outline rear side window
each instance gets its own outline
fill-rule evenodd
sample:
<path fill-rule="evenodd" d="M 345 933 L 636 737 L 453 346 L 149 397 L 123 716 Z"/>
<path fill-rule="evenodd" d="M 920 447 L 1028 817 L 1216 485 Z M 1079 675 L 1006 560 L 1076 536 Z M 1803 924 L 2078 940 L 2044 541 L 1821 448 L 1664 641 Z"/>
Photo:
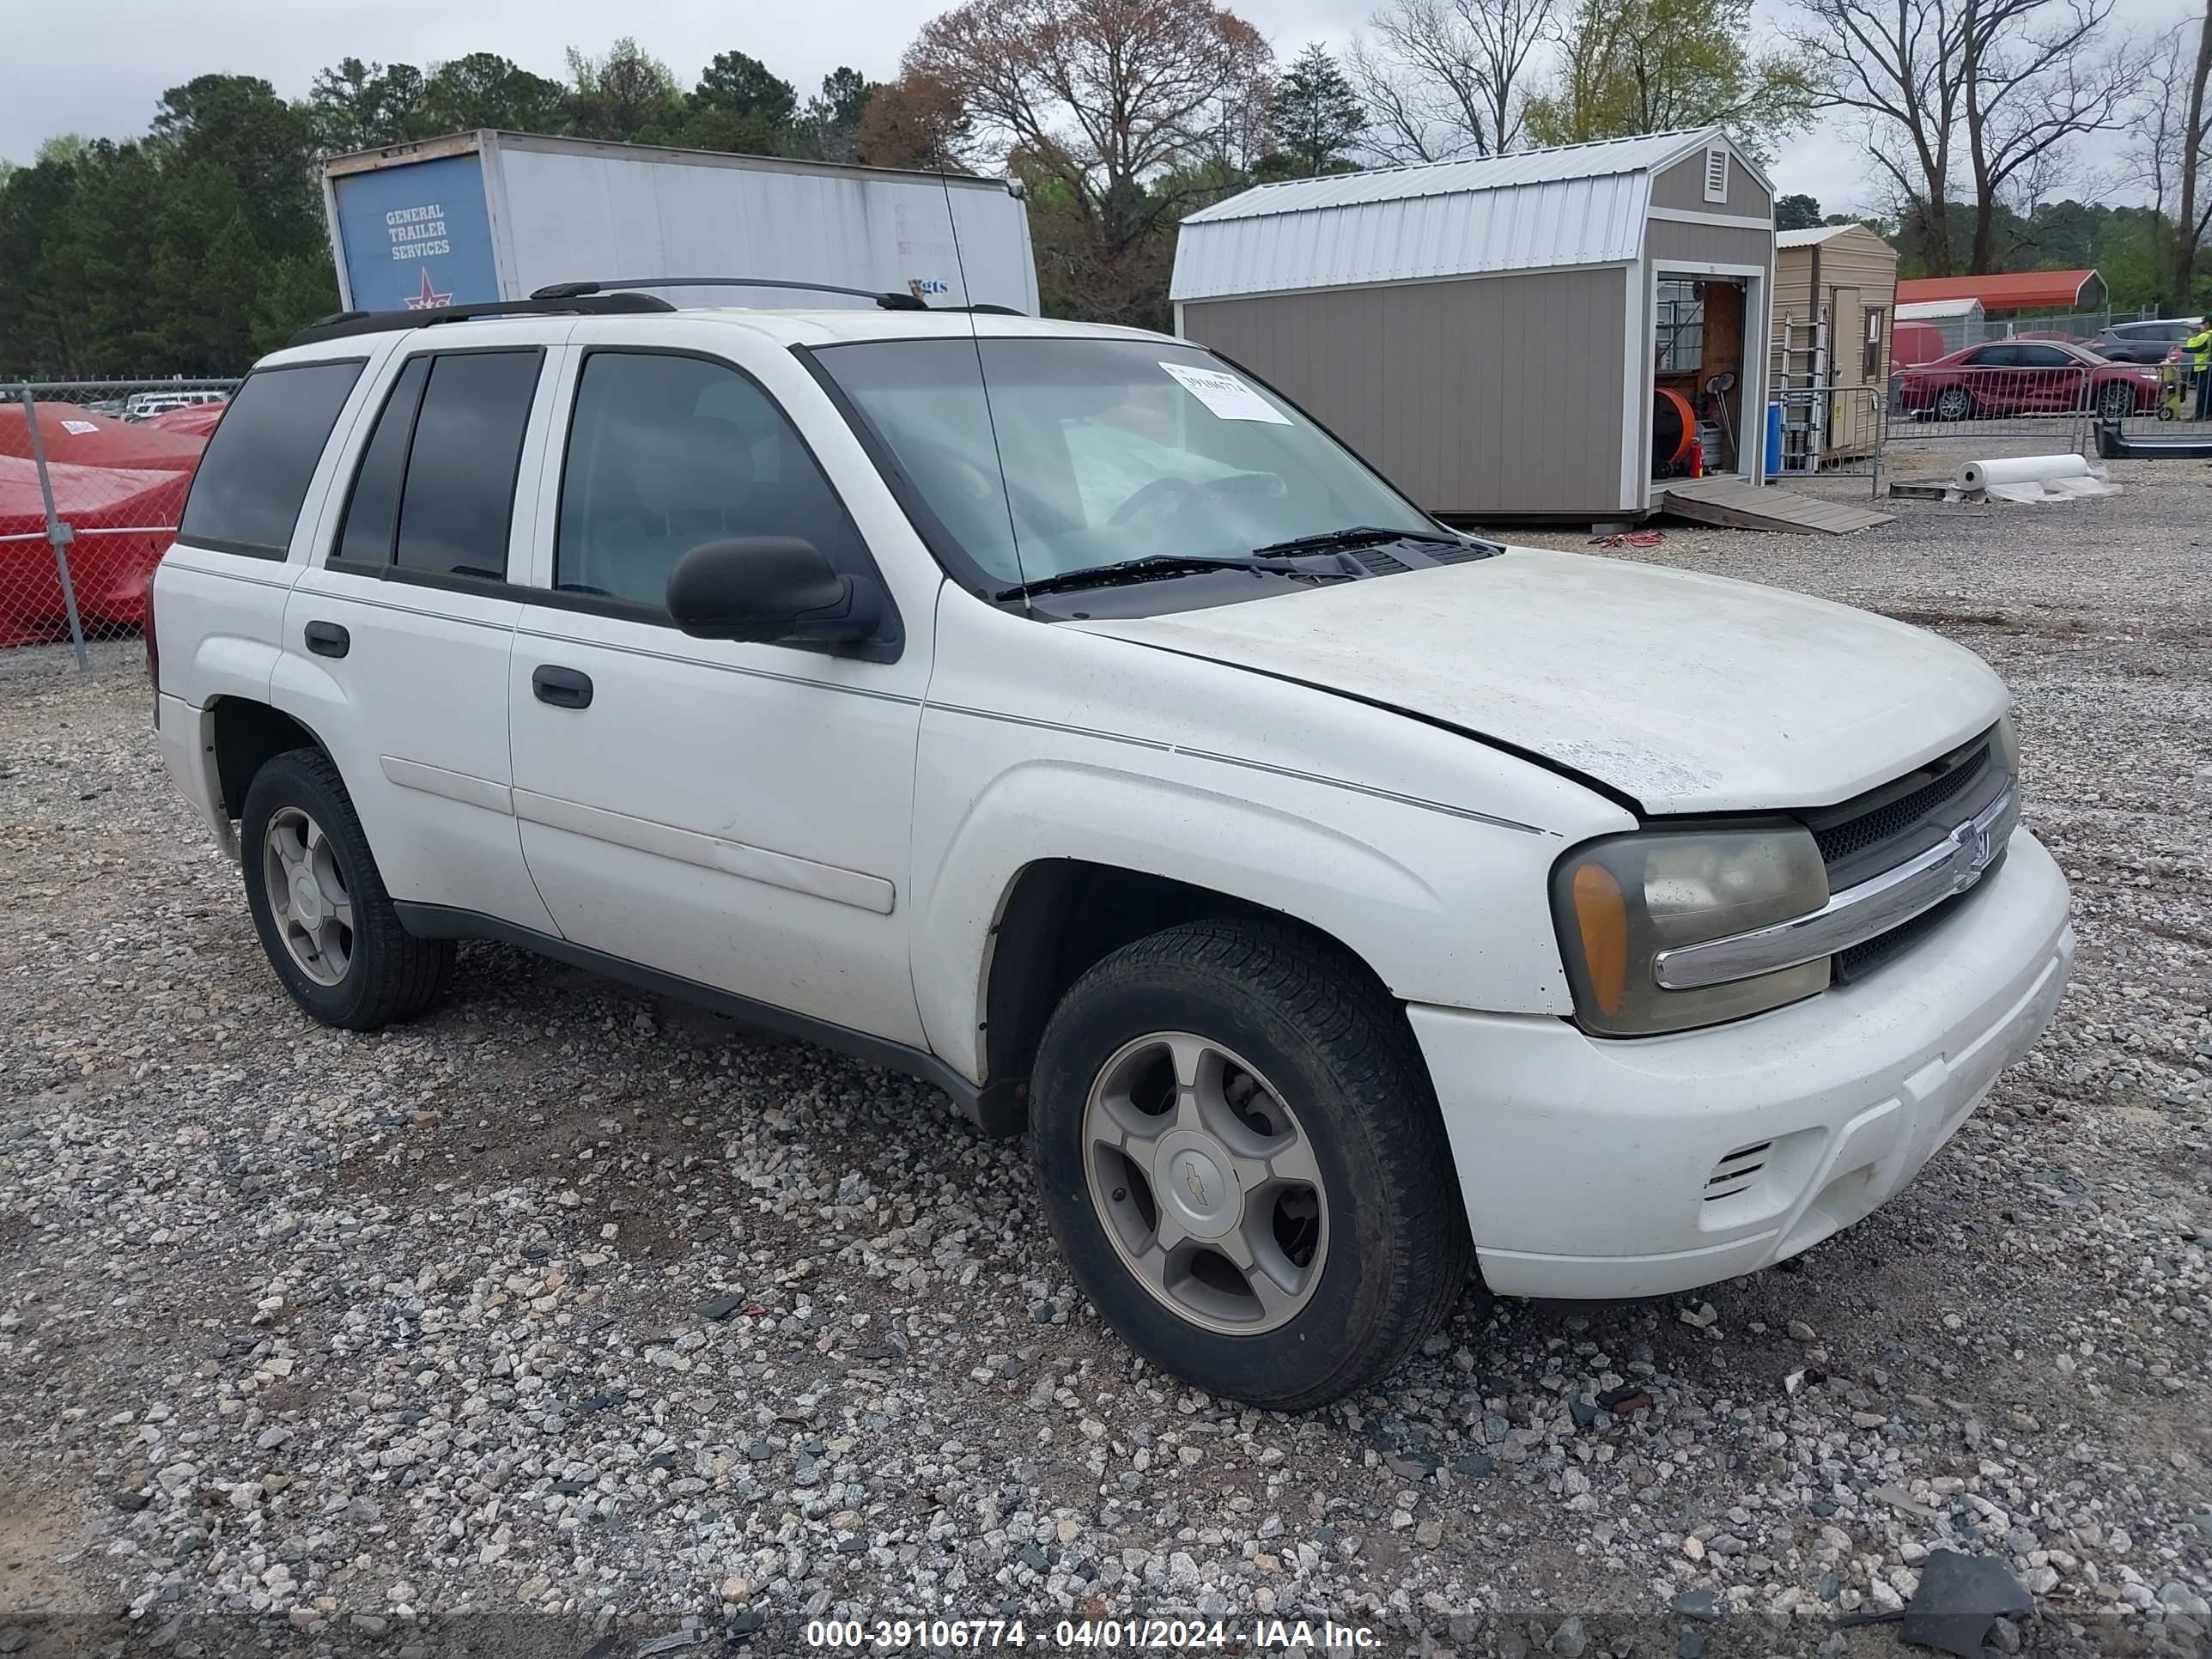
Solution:
<path fill-rule="evenodd" d="M 517 469 L 543 355 L 534 350 L 454 354 L 434 358 L 416 419 L 400 501 L 394 573 L 505 579 Z"/>
<path fill-rule="evenodd" d="M 331 562 L 398 576 L 463 576 L 496 580 L 505 579 L 517 468 L 544 357 L 535 348 L 518 350 L 419 354 L 408 359 L 397 377 L 356 468 Z"/>
<path fill-rule="evenodd" d="M 428 356 L 417 356 L 408 361 L 387 398 L 374 431 L 359 464 L 333 556 L 334 561 L 381 567 L 391 563 L 396 539 L 401 489 L 405 478 L 408 451 L 430 364 Z"/>
<path fill-rule="evenodd" d="M 180 524 L 180 539 L 202 547 L 280 560 L 284 558 L 315 470 L 341 410 L 362 370 L 361 360 L 258 369 L 243 382 L 199 462 Z"/>

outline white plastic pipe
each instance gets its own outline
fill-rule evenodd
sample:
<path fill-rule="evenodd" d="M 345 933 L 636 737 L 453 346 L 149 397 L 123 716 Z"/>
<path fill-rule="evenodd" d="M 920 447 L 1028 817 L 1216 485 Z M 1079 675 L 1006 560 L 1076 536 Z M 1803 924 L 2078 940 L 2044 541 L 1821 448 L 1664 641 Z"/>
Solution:
<path fill-rule="evenodd" d="M 1983 490 L 1992 485 L 2049 482 L 2058 479 L 2091 477 L 2090 465 L 2081 455 L 2064 454 L 1975 460 L 1965 463 L 1957 470 L 1956 486 L 1962 491 Z"/>

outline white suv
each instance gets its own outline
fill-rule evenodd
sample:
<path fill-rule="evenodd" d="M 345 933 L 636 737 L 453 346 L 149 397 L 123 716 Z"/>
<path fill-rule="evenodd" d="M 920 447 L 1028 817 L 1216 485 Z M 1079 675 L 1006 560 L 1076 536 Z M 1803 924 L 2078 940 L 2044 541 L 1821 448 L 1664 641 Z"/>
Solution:
<path fill-rule="evenodd" d="M 544 302 L 533 315 L 342 319 L 258 366 L 212 439 L 155 587 L 160 737 L 173 777 L 243 866 L 249 908 L 277 976 L 314 1018 L 360 1030 L 421 1014 L 447 985 L 456 939 L 502 939 L 928 1079 L 987 1131 L 1030 1133 L 1044 1210 L 1084 1291 L 1143 1355 L 1206 1389 L 1284 1408 L 1310 1407 L 1377 1378 L 1439 1324 L 1476 1264 L 1495 1292 L 1602 1298 L 1681 1291 L 1788 1258 L 1862 1217 L 1904 1187 L 2051 1018 L 2073 951 L 2064 882 L 2017 819 L 2016 758 L 2002 684 L 1976 656 L 1915 629 L 1783 591 L 1607 559 L 1489 545 L 1441 527 L 1289 404 L 1202 349 L 1136 331 L 912 310 L 677 311 L 634 295 Z"/>

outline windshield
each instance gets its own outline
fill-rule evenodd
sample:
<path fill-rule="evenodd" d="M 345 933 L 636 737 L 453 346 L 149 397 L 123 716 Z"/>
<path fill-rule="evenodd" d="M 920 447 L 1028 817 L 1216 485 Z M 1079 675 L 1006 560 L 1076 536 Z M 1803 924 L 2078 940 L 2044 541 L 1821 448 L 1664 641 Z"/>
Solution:
<path fill-rule="evenodd" d="M 817 349 L 815 355 L 891 452 L 930 511 L 987 585 L 1008 587 L 1144 557 L 1242 558 L 1259 548 L 1357 526 L 1436 534 L 1437 526 L 1298 411 L 1200 349 L 1163 341 L 990 337 L 877 342 Z M 979 353 L 990 392 L 987 406 L 978 371 Z"/>

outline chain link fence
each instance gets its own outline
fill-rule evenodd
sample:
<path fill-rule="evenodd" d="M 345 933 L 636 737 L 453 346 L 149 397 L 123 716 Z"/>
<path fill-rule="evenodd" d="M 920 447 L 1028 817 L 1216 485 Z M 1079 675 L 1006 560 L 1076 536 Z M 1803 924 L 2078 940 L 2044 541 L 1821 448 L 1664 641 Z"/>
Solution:
<path fill-rule="evenodd" d="M 183 502 L 201 451 L 237 381 L 171 380 L 0 383 L 0 674 L 94 668 L 103 642 L 133 641 L 143 625 L 154 568 L 176 534 Z"/>

